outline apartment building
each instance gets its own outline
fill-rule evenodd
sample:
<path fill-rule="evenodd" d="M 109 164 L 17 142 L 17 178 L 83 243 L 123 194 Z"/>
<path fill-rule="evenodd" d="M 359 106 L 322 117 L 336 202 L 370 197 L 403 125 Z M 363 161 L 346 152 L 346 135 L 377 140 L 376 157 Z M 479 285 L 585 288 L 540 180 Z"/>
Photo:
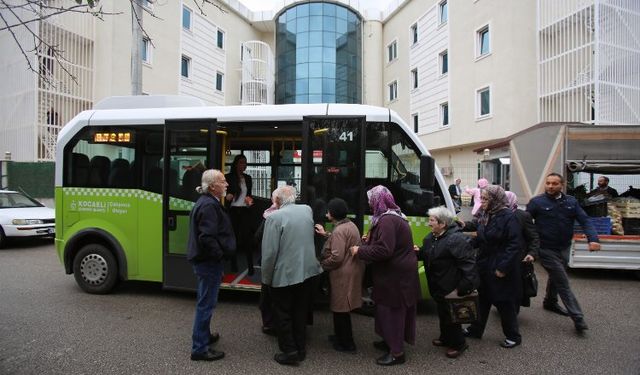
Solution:
<path fill-rule="evenodd" d="M 509 137 L 542 122 L 570 121 L 597 124 L 640 124 L 640 3 L 609 0 L 467 1 L 435 0 L 392 0 L 386 9 L 370 9 L 366 0 L 312 1 L 283 0 L 271 11 L 252 12 L 237 0 L 218 0 L 219 9 L 188 0 L 171 2 L 144 1 L 143 25 L 147 35 L 136 41 L 142 66 L 142 93 L 191 95 L 211 105 L 310 103 L 331 102 L 368 104 L 388 107 L 399 113 L 430 149 L 448 180 L 461 177 L 464 185 L 472 185 L 480 175 L 507 186 L 510 159 Z M 66 50 L 75 51 L 67 64 L 78 70 L 77 84 L 66 83 L 65 72 L 47 59 L 47 51 L 33 50 L 33 63 L 50 70 L 55 79 L 48 83 L 24 70 L 24 59 L 15 53 L 1 54 L 0 63 L 7 89 L 0 93 L 3 112 L 10 114 L 0 120 L 0 148 L 13 154 L 14 160 L 52 160 L 51 141 L 61 126 L 78 112 L 108 96 L 131 94 L 131 59 L 133 48 L 130 5 L 127 1 L 102 0 L 103 9 L 121 15 L 108 17 L 103 21 L 89 19 L 84 27 L 73 26 L 70 17 L 53 17 L 42 23 L 39 32 L 69 44 Z M 12 41 L 0 33 L 1 49 L 10 51 Z"/>

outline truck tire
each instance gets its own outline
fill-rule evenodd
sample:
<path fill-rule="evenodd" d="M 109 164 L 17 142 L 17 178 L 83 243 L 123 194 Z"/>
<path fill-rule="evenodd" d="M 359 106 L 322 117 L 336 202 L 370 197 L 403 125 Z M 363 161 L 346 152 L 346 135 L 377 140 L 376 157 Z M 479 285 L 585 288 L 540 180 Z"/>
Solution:
<path fill-rule="evenodd" d="M 73 265 L 73 271 L 75 279 L 79 286 L 86 292 L 93 294 L 106 294 L 112 291 L 118 280 L 118 264 L 113 254 L 104 246 L 100 244 L 88 244 L 81 248 L 74 258 Z"/>

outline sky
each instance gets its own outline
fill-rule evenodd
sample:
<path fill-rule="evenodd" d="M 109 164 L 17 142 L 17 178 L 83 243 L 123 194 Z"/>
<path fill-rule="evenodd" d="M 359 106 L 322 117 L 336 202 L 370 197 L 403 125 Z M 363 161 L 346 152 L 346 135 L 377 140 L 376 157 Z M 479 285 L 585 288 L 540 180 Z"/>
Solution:
<path fill-rule="evenodd" d="M 276 0 L 240 0 L 246 7 L 253 11 L 266 10 L 273 10 L 274 4 L 283 2 Z M 363 5 L 366 1 L 367 7 L 374 8 L 385 9 L 387 5 L 391 0 L 361 0 Z"/>

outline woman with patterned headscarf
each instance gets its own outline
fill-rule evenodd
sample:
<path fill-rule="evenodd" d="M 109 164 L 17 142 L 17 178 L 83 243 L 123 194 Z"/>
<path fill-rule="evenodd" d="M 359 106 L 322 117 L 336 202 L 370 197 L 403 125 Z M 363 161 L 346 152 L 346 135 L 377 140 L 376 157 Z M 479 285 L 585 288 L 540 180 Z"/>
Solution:
<path fill-rule="evenodd" d="M 500 186 L 488 185 L 481 193 L 481 207 L 477 225 L 476 247 L 480 249 L 476 263 L 480 278 L 478 320 L 465 330 L 465 335 L 469 337 L 481 338 L 484 332 L 490 310 L 492 305 L 496 306 L 500 314 L 503 332 L 507 338 L 499 345 L 505 348 L 512 348 L 522 343 L 517 318 L 522 292 L 521 268 L 522 230 L 516 217 L 508 205 L 508 201 L 504 191 Z M 465 223 L 465 227 L 473 225 Z"/>
<path fill-rule="evenodd" d="M 376 304 L 375 323 L 375 331 L 384 340 L 373 343 L 375 347 L 387 353 L 377 359 L 376 364 L 388 366 L 405 363 L 404 341 L 414 345 L 416 326 L 416 308 L 419 291 L 418 276 L 416 268 L 417 258 L 413 243 L 411 230 L 405 216 L 396 204 L 392 194 L 386 187 L 378 185 L 367 192 L 368 202 L 372 212 L 371 228 L 362 245 L 352 247 L 350 251 L 360 259 L 371 264 L 373 279 L 373 291 L 372 298 Z"/>

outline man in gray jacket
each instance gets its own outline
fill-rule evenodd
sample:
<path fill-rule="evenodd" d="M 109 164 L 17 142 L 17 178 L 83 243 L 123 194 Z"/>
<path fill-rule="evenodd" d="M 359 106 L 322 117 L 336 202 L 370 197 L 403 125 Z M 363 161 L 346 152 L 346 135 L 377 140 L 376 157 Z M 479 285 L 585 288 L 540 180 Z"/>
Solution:
<path fill-rule="evenodd" d="M 291 186 L 282 186 L 274 191 L 274 197 L 278 210 L 266 218 L 262 246 L 262 282 L 270 287 L 281 353 L 277 353 L 274 358 L 279 364 L 295 364 L 305 359 L 306 354 L 305 341 L 305 331 L 312 291 L 312 278 L 323 271 L 315 256 L 313 215 L 310 206 L 295 204 L 296 190 Z"/>

